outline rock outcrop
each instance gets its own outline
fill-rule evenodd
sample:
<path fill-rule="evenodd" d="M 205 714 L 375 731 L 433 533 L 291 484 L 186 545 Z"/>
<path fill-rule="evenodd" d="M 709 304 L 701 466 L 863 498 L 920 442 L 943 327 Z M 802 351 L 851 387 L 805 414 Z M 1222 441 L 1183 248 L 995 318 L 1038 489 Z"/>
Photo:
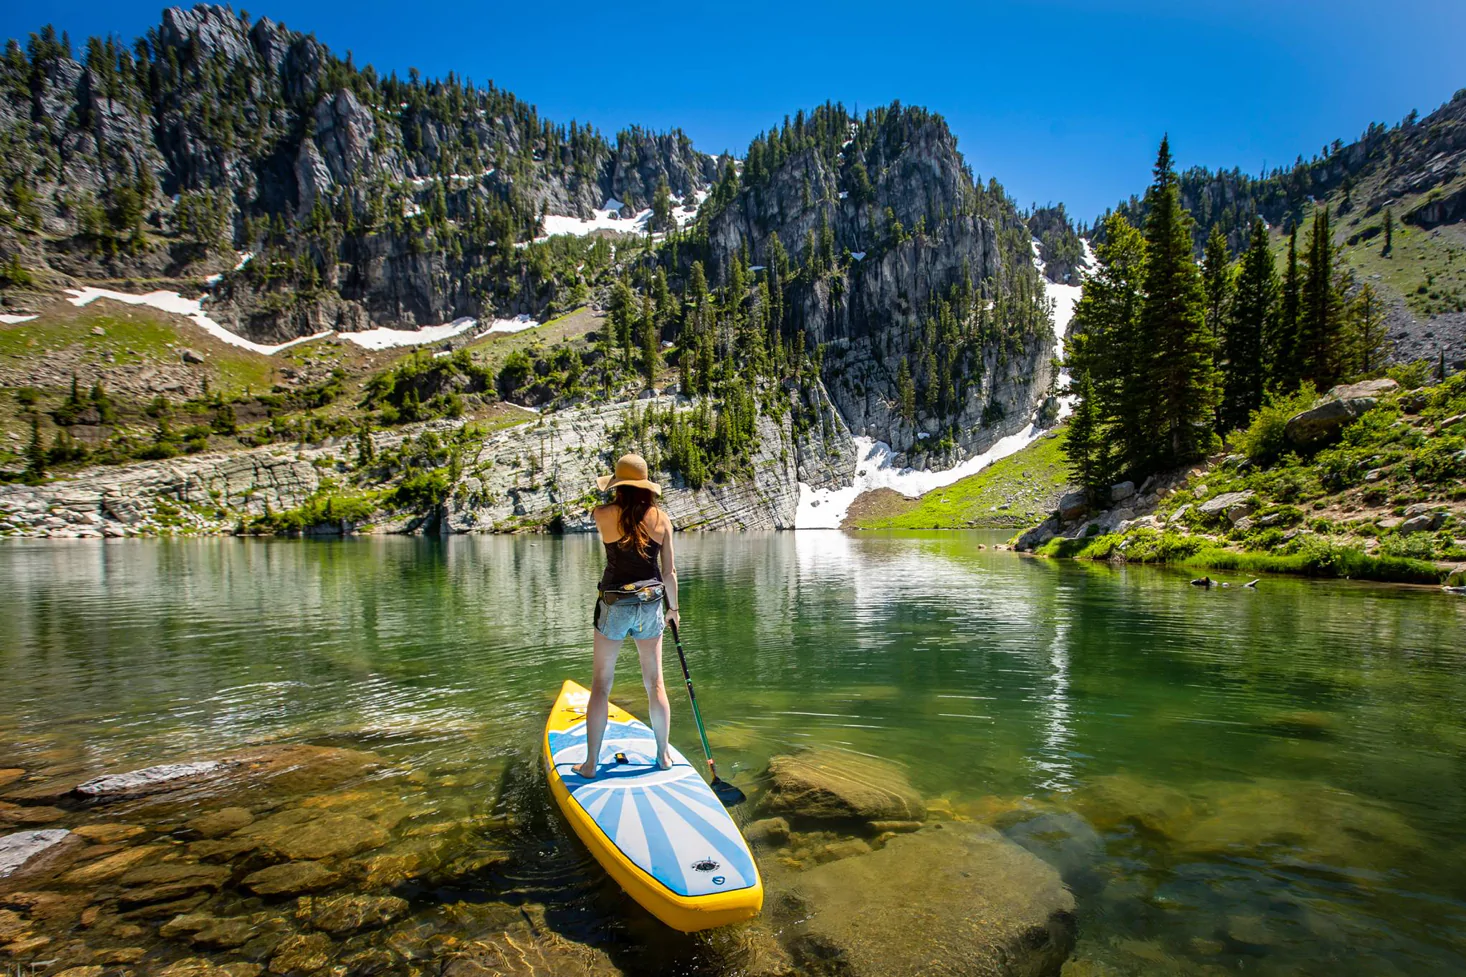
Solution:
<path fill-rule="evenodd" d="M 1284 434 L 1291 444 L 1301 449 L 1314 449 L 1335 440 L 1343 429 L 1376 407 L 1380 395 L 1394 391 L 1399 386 L 1394 380 L 1386 378 L 1333 387 L 1316 405 L 1297 414 L 1288 420 Z"/>
<path fill-rule="evenodd" d="M 245 519 L 300 508 L 322 487 L 324 477 L 339 478 L 351 470 L 356 454 L 356 439 L 335 439 L 310 448 L 272 446 L 228 454 L 203 454 L 118 468 L 98 466 L 69 480 L 36 487 L 0 484 L 0 535 L 72 538 L 231 533 Z M 443 505 L 382 513 L 371 526 L 331 525 L 321 528 L 333 533 L 361 531 L 445 534 L 506 531 L 588 531 L 595 477 L 611 469 L 616 436 L 629 411 L 671 407 L 676 397 L 666 394 L 653 399 L 568 409 L 488 436 L 470 450 Z M 823 423 L 796 432 L 792 418 L 759 415 L 750 477 L 693 488 L 673 477 L 664 488 L 664 502 L 676 525 L 686 529 L 793 529 L 801 481 L 818 488 L 851 482 L 856 456 L 850 433 L 822 395 L 811 408 Z M 462 422 L 438 421 L 374 434 L 378 451 L 390 450 L 423 433 L 451 434 Z"/>
<path fill-rule="evenodd" d="M 893 838 L 877 851 L 826 863 L 795 876 L 774 911 L 789 918 L 784 932 L 798 962 L 808 971 L 854 977 L 915 977 L 932 974 L 971 975 L 975 977 L 1057 977 L 1076 940 L 1075 901 L 1053 868 L 989 827 L 971 823 L 945 823 Z"/>
<path fill-rule="evenodd" d="M 944 120 L 923 110 L 893 106 L 854 120 L 838 109 L 822 109 L 793 140 L 797 144 L 819 129 L 839 124 L 850 136 L 837 153 L 811 144 L 774 163 L 745 164 L 746 183 L 719 209 L 716 190 L 708 227 L 712 275 L 724 281 L 736 256 L 747 253 L 755 266 L 780 266 L 786 253 L 791 269 L 803 268 L 788 291 L 787 323 L 824 351 L 822 378 L 851 431 L 892 445 L 914 467 L 943 467 L 981 451 L 1027 424 L 1053 384 L 1054 335 L 1028 229 L 1002 193 L 975 186 Z M 902 408 L 902 360 L 918 391 L 913 410 Z"/>
<path fill-rule="evenodd" d="M 20 253 L 29 269 L 80 277 L 202 276 L 234 264 L 230 245 L 250 251 L 260 246 L 259 226 L 313 230 L 289 243 L 291 260 L 310 255 L 323 279 L 262 296 L 247 274 L 230 275 L 217 296 L 217 318 L 255 338 L 278 340 L 307 329 L 436 324 L 467 314 L 536 312 L 552 297 L 538 289 L 469 289 L 468 278 L 482 275 L 501 231 L 517 241 L 536 235 L 542 213 L 587 217 L 613 197 L 633 212 L 650 207 L 659 184 L 688 202 L 711 182 L 719 164 L 677 130 L 659 134 L 633 127 L 609 139 L 590 127 L 556 127 L 502 88 L 471 89 L 458 80 L 404 85 L 338 59 L 313 37 L 263 17 L 254 22 L 223 5 L 168 8 L 135 61 L 131 43 L 95 40 L 83 59 L 48 28 L 19 64 L 0 64 L 0 128 L 17 136 L 0 175 L 31 190 L 24 226 L 45 236 L 0 233 L 0 258 Z M 435 241 L 418 216 L 496 230 L 461 247 Z M 97 236 L 128 238 L 135 229 L 170 232 L 161 246 L 101 248 Z"/>

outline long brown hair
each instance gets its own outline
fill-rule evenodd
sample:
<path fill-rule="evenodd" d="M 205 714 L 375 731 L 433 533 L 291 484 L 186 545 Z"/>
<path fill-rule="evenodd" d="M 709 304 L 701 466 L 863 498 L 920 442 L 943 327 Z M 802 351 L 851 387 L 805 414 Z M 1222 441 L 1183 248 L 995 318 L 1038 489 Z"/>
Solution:
<path fill-rule="evenodd" d="M 624 539 L 630 541 L 640 556 L 646 556 L 648 546 L 652 541 L 644 522 L 647 512 L 655 506 L 655 498 L 652 492 L 640 487 L 622 485 L 615 488 L 613 502 L 619 507 L 619 525 Z"/>

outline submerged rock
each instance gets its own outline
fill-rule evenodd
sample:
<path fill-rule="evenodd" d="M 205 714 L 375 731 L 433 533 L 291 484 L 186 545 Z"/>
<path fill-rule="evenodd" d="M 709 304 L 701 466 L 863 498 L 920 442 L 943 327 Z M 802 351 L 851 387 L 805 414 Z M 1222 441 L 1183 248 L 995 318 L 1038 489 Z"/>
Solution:
<path fill-rule="evenodd" d="M 223 771 L 225 764 L 218 761 L 157 765 L 130 772 L 99 777 L 81 784 L 74 789 L 77 794 L 90 799 L 109 800 L 146 796 L 180 787 L 186 782 Z"/>
<path fill-rule="evenodd" d="M 254 818 L 249 810 L 241 807 L 228 807 L 199 817 L 188 822 L 187 828 L 206 839 L 221 838 L 253 823 Z"/>
<path fill-rule="evenodd" d="M 792 877 L 776 911 L 788 919 L 783 931 L 796 958 L 805 970 L 851 977 L 915 977 L 932 974 L 1027 977 L 1057 976 L 1076 939 L 1075 901 L 1051 867 L 985 825 L 949 823 L 894 838 L 883 848 L 870 854 L 837 860 Z"/>
<path fill-rule="evenodd" d="M 66 812 L 58 808 L 49 806 L 24 806 L 0 801 L 0 824 L 23 826 L 45 824 L 65 818 Z"/>
<path fill-rule="evenodd" d="M 50 829 L 46 830 L 16 832 L 0 837 L 0 878 L 5 878 L 24 870 L 34 859 L 64 842 L 72 833 L 64 829 Z"/>
<path fill-rule="evenodd" d="M 769 772 L 772 783 L 762 802 L 761 811 L 773 814 L 784 814 L 812 819 L 874 821 L 887 820 L 926 820 L 926 809 L 922 797 L 910 784 L 901 768 L 890 763 L 834 749 L 815 749 L 792 755 L 777 756 L 770 759 Z"/>
<path fill-rule="evenodd" d="M 574 942 L 547 928 L 533 928 L 520 923 L 503 932 L 492 933 L 453 950 L 441 973 L 441 977 L 558 977 L 563 974 L 578 977 L 622 977 L 622 973 L 603 950 Z"/>
<path fill-rule="evenodd" d="M 230 869 L 222 866 L 209 866 L 192 863 L 171 862 L 137 868 L 123 876 L 120 881 L 126 889 L 118 898 L 119 905 L 124 909 L 178 900 L 196 893 L 219 890 L 230 875 Z"/>
<path fill-rule="evenodd" d="M 329 963 L 334 945 L 330 938 L 322 933 L 294 934 L 285 938 L 276 949 L 269 962 L 268 971 L 273 974 L 310 973 L 321 969 Z"/>
<path fill-rule="evenodd" d="M 259 964 L 242 961 L 235 961 L 221 965 L 200 957 L 190 957 L 176 962 L 159 972 L 159 977 L 256 977 L 264 970 Z"/>
<path fill-rule="evenodd" d="M 338 936 L 385 925 L 405 915 L 409 904 L 399 897 L 351 894 L 328 897 L 301 897 L 295 915 L 296 919 L 312 927 Z"/>
<path fill-rule="evenodd" d="M 206 913 L 191 913 L 177 916 L 159 928 L 159 935 L 168 939 L 186 938 L 192 945 L 208 949 L 233 949 L 248 943 L 255 935 L 256 929 L 251 920 L 243 917 L 216 917 Z"/>
<path fill-rule="evenodd" d="M 242 880 L 241 885 L 258 895 L 265 896 L 296 895 L 330 887 L 340 881 L 340 875 L 326 868 L 317 862 L 287 862 L 257 871 Z"/>
<path fill-rule="evenodd" d="M 146 829 L 138 825 L 115 824 L 95 824 L 81 826 L 73 829 L 74 833 L 92 842 L 100 844 L 111 844 L 132 839 L 146 833 Z"/>
<path fill-rule="evenodd" d="M 1341 872 L 1389 870 L 1420 856 L 1427 850 L 1424 840 L 1398 812 L 1383 803 L 1315 782 L 1261 779 L 1250 783 L 1217 783 L 1207 789 L 1210 811 L 1179 839 L 1182 849 L 1199 854 L 1241 854 L 1289 864 L 1304 863 Z"/>
<path fill-rule="evenodd" d="M 1115 774 L 1096 778 L 1072 795 L 1072 804 L 1095 827 L 1104 832 L 1131 827 L 1159 837 L 1175 838 L 1185 831 L 1195 814 L 1191 799 L 1185 794 L 1175 789 L 1146 782 L 1125 774 Z"/>
<path fill-rule="evenodd" d="M 1081 885 L 1087 887 L 1101 882 L 1096 876 L 1095 868 L 1104 854 L 1103 841 L 1093 827 L 1082 817 L 1071 812 L 1045 812 L 1002 829 L 1004 835 L 1056 869 L 1065 883 L 1073 887 Z"/>
<path fill-rule="evenodd" d="M 750 823 L 744 828 L 742 833 L 750 845 L 761 845 L 777 846 L 785 844 L 789 840 L 790 832 L 790 827 L 786 819 L 779 817 L 760 819 Z"/>
<path fill-rule="evenodd" d="M 122 850 L 72 870 L 62 876 L 61 882 L 72 885 L 92 885 L 115 878 L 141 865 L 166 853 L 167 849 L 159 845 L 150 845 Z"/>
<path fill-rule="evenodd" d="M 352 814 L 327 814 L 317 818 L 315 812 L 297 809 L 283 812 L 255 823 L 240 832 L 239 841 L 255 843 L 288 860 L 311 860 L 348 856 L 384 845 L 389 839 L 388 833 L 377 824 Z"/>

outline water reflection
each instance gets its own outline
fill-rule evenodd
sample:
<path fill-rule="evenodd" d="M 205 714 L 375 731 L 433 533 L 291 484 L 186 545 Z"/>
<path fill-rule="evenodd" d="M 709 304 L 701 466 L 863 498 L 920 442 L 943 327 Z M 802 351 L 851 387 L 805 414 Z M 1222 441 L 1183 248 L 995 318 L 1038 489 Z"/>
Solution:
<path fill-rule="evenodd" d="M 1466 603 L 1419 591 L 1270 578 L 1256 591 L 1191 589 L 1181 573 L 1033 561 L 995 550 L 982 534 L 857 535 L 817 532 L 679 536 L 686 645 L 722 770 L 753 785 L 772 755 L 807 745 L 832 745 L 904 764 L 915 787 L 964 816 L 991 818 L 1082 881 L 1083 954 L 1137 970 L 1133 944 L 1180 972 L 1196 972 L 1220 955 L 1277 973 L 1305 971 L 1323 948 L 1342 955 L 1336 973 L 1449 972 L 1462 964 L 1466 725 Z M 80 776 L 275 742 L 342 744 L 370 751 L 443 792 L 432 800 L 439 824 L 488 815 L 452 805 L 493 797 L 518 846 L 554 848 L 553 818 L 532 760 L 548 700 L 563 678 L 589 676 L 591 606 L 602 557 L 593 538 L 477 538 L 447 540 L 237 541 L 11 544 L 0 548 L 0 591 L 6 601 L 0 656 L 10 694 L 0 704 L 0 748 L 18 764 L 55 763 Z M 494 884 L 563 901 L 603 930 L 617 910 L 616 893 L 570 849 Z M 618 671 L 616 698 L 640 712 L 644 697 L 632 658 Z M 695 744 L 680 683 L 674 680 L 674 736 L 685 749 Z"/>

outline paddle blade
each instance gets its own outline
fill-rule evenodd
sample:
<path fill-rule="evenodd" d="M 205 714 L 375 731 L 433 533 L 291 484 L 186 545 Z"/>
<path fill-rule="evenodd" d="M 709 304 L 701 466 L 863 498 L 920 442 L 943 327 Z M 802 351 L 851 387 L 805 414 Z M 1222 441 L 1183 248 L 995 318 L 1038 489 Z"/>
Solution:
<path fill-rule="evenodd" d="M 739 788 L 732 784 L 715 777 L 710 785 L 715 795 L 724 806 L 731 808 L 743 803 L 746 799 L 746 795 Z"/>

